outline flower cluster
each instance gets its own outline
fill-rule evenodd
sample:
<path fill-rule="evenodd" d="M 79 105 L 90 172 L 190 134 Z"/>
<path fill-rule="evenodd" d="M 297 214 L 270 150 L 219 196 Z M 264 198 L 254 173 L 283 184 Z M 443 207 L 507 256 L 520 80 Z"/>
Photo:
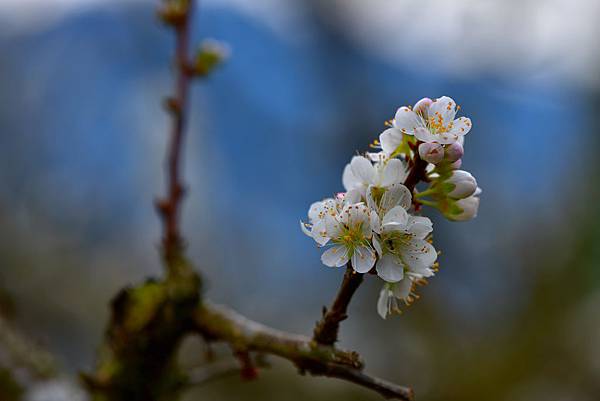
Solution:
<path fill-rule="evenodd" d="M 373 144 L 378 152 L 353 157 L 343 172 L 342 181 L 346 191 L 311 205 L 308 214 L 308 223 L 300 222 L 303 232 L 315 240 L 319 247 L 326 248 L 320 259 L 326 266 L 341 267 L 349 264 L 358 274 L 374 273 L 385 282 L 377 304 L 377 311 L 384 318 L 392 312 L 398 312 L 400 300 L 409 305 L 415 298 L 415 285 L 425 283 L 437 270 L 437 253 L 431 242 L 432 223 L 429 218 L 418 215 L 423 205 L 436 208 L 447 218 L 454 221 L 467 221 L 477 216 L 481 190 L 472 174 L 460 169 L 464 152 L 464 136 L 471 130 L 471 119 L 464 117 L 455 118 L 459 108 L 451 98 L 445 96 L 434 100 L 425 97 L 412 107 L 400 107 L 386 129 Z M 420 181 L 424 188 L 416 188 Z"/>

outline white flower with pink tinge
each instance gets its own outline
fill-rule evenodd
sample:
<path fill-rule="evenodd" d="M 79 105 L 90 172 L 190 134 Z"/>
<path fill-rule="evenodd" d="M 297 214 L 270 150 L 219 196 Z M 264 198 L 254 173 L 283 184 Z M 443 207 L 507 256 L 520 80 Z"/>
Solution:
<path fill-rule="evenodd" d="M 433 100 L 426 98 L 421 100 L 412 108 L 404 106 L 398 109 L 393 120 L 393 127 L 386 130 L 381 134 L 379 139 L 383 150 L 389 154 L 393 153 L 402 142 L 403 135 L 414 135 L 419 141 L 429 143 L 438 143 L 442 145 L 452 144 L 468 133 L 472 125 L 470 119 L 465 117 L 455 118 L 457 111 L 457 104 L 451 97 L 444 96 Z"/>
<path fill-rule="evenodd" d="M 315 222 L 311 224 L 301 223 L 304 233 L 311 237 L 321 246 L 332 245 L 321 255 L 321 261 L 328 267 L 341 267 L 350 262 L 357 273 L 366 273 L 374 266 L 376 258 L 375 252 L 371 245 L 372 232 L 371 225 L 371 211 L 368 206 L 361 202 L 344 204 L 341 211 L 336 204 L 333 208 L 330 200 L 324 200 L 322 205 L 311 207 L 309 214 L 314 215 L 310 220 Z M 315 217 L 314 212 L 322 206 L 324 213 L 318 212 Z"/>
<path fill-rule="evenodd" d="M 398 282 L 407 277 L 418 279 L 434 275 L 432 268 L 437 258 L 437 253 L 435 249 L 426 239 L 433 229 L 431 221 L 427 217 L 409 215 L 407 211 L 411 204 L 411 193 L 403 184 L 391 188 L 384 193 L 379 200 L 374 198 L 372 187 L 367 193 L 367 203 L 371 209 L 371 213 L 377 216 L 377 218 L 371 218 L 372 229 L 376 234 L 372 238 L 373 246 L 377 252 L 378 258 L 376 269 L 378 276 L 387 282 Z"/>
<path fill-rule="evenodd" d="M 347 191 L 358 191 L 364 198 L 367 187 L 372 186 L 378 188 L 387 188 L 393 185 L 402 183 L 406 179 L 407 171 L 405 163 L 401 160 L 396 158 L 392 159 L 387 158 L 382 154 L 369 154 L 370 160 L 363 156 L 354 156 L 349 164 L 347 164 L 343 172 L 342 180 L 344 186 Z M 374 164 L 371 160 L 375 160 Z"/>

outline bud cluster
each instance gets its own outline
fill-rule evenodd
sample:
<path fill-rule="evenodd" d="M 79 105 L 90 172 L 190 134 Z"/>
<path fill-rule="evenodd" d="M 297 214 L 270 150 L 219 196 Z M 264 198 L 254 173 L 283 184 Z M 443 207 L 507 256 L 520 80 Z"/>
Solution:
<path fill-rule="evenodd" d="M 320 259 L 326 266 L 341 267 L 349 264 L 358 273 L 374 273 L 385 282 L 377 304 L 377 311 L 384 318 L 390 313 L 399 311 L 399 300 L 409 305 L 416 297 L 414 286 L 424 284 L 437 270 L 437 253 L 431 242 L 432 224 L 431 219 L 417 214 L 423 205 L 438 208 L 449 220 L 466 221 L 476 217 L 481 191 L 474 177 L 460 168 L 464 151 L 464 137 L 471 128 L 471 120 L 464 117 L 455 118 L 458 107 L 452 99 L 444 96 L 435 100 L 427 98 L 421 100 L 412 107 L 400 107 L 390 125 L 373 145 L 380 151 L 353 157 L 343 171 L 342 180 L 345 192 L 312 204 L 308 213 L 308 222 L 300 222 L 303 232 L 315 240 L 318 246 L 326 248 Z M 418 191 L 415 187 L 414 176 L 426 183 L 428 188 Z"/>

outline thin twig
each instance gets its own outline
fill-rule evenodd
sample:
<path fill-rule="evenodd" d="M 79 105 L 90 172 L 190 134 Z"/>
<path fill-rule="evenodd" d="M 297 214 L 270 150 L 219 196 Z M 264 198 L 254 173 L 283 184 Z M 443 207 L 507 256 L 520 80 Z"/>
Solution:
<path fill-rule="evenodd" d="M 184 138 L 189 95 L 189 85 L 192 78 L 189 71 L 189 60 L 188 49 L 189 45 L 190 17 L 194 7 L 194 0 L 189 0 L 186 11 L 174 27 L 176 36 L 175 65 L 177 70 L 174 96 L 168 100 L 168 107 L 172 116 L 173 124 L 168 146 L 166 183 L 167 187 L 167 197 L 161 200 L 157 204 L 163 223 L 163 250 L 167 261 L 171 261 L 179 253 L 182 246 L 182 239 L 179 227 L 179 222 L 181 203 L 184 192 L 184 187 L 180 174 L 180 166 L 182 162 L 182 146 Z"/>
<path fill-rule="evenodd" d="M 412 389 L 389 382 L 379 378 L 368 375 L 360 370 L 350 368 L 345 366 L 333 365 L 330 364 L 326 366 L 326 371 L 322 373 L 316 373 L 316 374 L 339 379 L 351 382 L 374 391 L 378 393 L 386 399 L 395 399 L 399 400 L 410 401 L 414 399 L 414 393 Z"/>
<path fill-rule="evenodd" d="M 347 308 L 355 292 L 363 281 L 363 274 L 356 273 L 350 264 L 348 263 L 342 283 L 334 301 L 329 309 L 324 308 L 322 319 L 317 324 L 314 330 L 313 338 L 317 343 L 325 345 L 332 345 L 337 341 L 340 322 L 347 318 Z"/>

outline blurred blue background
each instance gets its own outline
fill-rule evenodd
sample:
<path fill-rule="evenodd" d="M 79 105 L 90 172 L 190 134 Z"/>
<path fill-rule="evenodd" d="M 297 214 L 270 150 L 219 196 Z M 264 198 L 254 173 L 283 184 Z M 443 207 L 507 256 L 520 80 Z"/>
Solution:
<path fill-rule="evenodd" d="M 207 278 L 209 296 L 267 324 L 306 334 L 334 294 L 343 272 L 322 266 L 313 243 L 297 227 L 312 202 L 342 190 L 341 171 L 354 153 L 366 150 L 398 107 L 426 97 L 452 96 L 475 126 L 466 139 L 463 167 L 475 175 L 483 191 L 478 219 L 468 223 L 450 223 L 431 210 L 442 270 L 420 291 L 421 299 L 399 316 L 382 322 L 374 311 L 380 282 L 368 280 L 352 303 L 351 318 L 343 324 L 342 345 L 361 351 L 372 373 L 413 386 L 421 400 L 595 400 L 600 396 L 600 335 L 597 248 L 599 53 L 596 43 L 598 1 L 443 2 L 439 1 L 213 1 L 202 2 L 194 18 L 194 41 L 212 37 L 227 43 L 233 53 L 223 68 L 193 88 L 185 161 L 185 180 L 189 189 L 183 216 L 184 230 L 193 259 Z M 155 1 L 4 1 L 0 5 L 0 288 L 13 301 L 17 324 L 52 350 L 68 372 L 91 369 L 108 315 L 107 301 L 123 286 L 161 272 L 158 254 L 160 228 L 152 201 L 164 191 L 163 158 L 169 123 L 160 101 L 171 92 L 172 36 L 155 18 Z M 295 376 L 291 367 L 281 362 L 259 382 L 239 385 L 236 379 L 200 388 L 190 399 L 378 399 L 350 384 Z"/>

